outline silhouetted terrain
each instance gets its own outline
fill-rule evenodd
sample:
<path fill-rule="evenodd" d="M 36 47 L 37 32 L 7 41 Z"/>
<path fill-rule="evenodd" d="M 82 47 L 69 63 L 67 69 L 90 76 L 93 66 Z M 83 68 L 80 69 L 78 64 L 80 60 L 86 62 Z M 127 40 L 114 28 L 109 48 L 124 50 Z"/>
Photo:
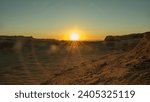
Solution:
<path fill-rule="evenodd" d="M 137 34 L 132 34 L 121 36 L 107 36 L 104 41 L 60 41 L 52 39 L 36 39 L 31 37 L 15 36 L 0 36 L 0 84 L 150 84 L 150 31 L 145 33 Z"/>

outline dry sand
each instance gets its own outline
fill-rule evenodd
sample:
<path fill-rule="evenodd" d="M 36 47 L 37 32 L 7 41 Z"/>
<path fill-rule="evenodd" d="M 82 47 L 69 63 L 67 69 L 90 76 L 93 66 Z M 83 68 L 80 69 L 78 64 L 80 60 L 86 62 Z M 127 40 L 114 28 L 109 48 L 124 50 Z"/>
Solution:
<path fill-rule="evenodd" d="M 70 84 L 114 84 L 150 84 L 150 32 L 140 34 L 133 34 L 124 36 L 106 37 L 105 41 L 81 42 L 75 42 L 51 40 L 35 39 L 31 37 L 12 37 L 4 36 L 0 37 L 0 84 Z"/>

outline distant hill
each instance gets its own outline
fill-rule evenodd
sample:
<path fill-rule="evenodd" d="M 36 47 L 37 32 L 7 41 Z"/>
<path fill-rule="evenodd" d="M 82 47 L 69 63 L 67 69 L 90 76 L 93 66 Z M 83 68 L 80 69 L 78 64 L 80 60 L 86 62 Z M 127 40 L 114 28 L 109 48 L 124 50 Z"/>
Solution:
<path fill-rule="evenodd" d="M 131 34 L 118 36 L 107 36 L 105 39 L 105 41 L 117 41 L 128 40 L 139 39 L 143 38 L 144 34 L 143 36 L 143 33 L 138 33 L 140 34 Z"/>
<path fill-rule="evenodd" d="M 31 49 L 31 47 L 47 46 L 50 44 L 54 44 L 60 42 L 54 39 L 36 39 L 30 36 L 29 37 L 23 36 L 0 36 L 0 51 L 19 51 L 29 49 Z"/>
<path fill-rule="evenodd" d="M 119 36 L 107 36 L 104 41 L 105 45 L 109 47 L 110 51 L 111 49 L 118 50 L 124 50 L 128 51 L 134 48 L 140 41 L 144 36 L 145 33 L 140 33 L 136 34 L 131 34 Z M 150 32 L 145 32 L 148 33 Z"/>

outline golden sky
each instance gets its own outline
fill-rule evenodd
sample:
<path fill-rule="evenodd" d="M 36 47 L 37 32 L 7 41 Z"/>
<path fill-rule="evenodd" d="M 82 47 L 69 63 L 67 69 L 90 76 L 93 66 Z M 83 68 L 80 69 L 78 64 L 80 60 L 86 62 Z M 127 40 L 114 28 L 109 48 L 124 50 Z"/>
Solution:
<path fill-rule="evenodd" d="M 150 10 L 149 3 L 150 5 L 150 0 L 0 0 L 0 35 L 15 35 L 32 36 L 38 38 L 69 40 L 69 36 L 72 32 L 76 32 L 81 36 L 79 40 L 99 40 L 104 39 L 105 36 L 110 35 L 117 35 L 133 33 L 137 33 L 149 31 L 150 27 Z"/>

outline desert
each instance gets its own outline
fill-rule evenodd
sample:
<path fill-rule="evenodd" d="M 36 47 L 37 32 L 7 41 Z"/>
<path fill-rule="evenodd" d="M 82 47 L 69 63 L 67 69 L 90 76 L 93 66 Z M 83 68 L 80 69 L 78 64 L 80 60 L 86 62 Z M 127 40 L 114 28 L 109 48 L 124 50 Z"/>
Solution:
<path fill-rule="evenodd" d="M 32 84 L 43 85 L 119 85 L 130 85 L 134 84 L 139 85 L 145 85 L 150 84 L 150 32 L 143 32 L 145 33 L 127 34 L 119 36 L 108 36 L 102 41 L 69 41 L 50 39 L 37 39 L 30 36 L 0 36 L 0 84 L 4 84 L 8 85 L 10 84 L 17 85 L 15 84 L 24 85 Z"/>

